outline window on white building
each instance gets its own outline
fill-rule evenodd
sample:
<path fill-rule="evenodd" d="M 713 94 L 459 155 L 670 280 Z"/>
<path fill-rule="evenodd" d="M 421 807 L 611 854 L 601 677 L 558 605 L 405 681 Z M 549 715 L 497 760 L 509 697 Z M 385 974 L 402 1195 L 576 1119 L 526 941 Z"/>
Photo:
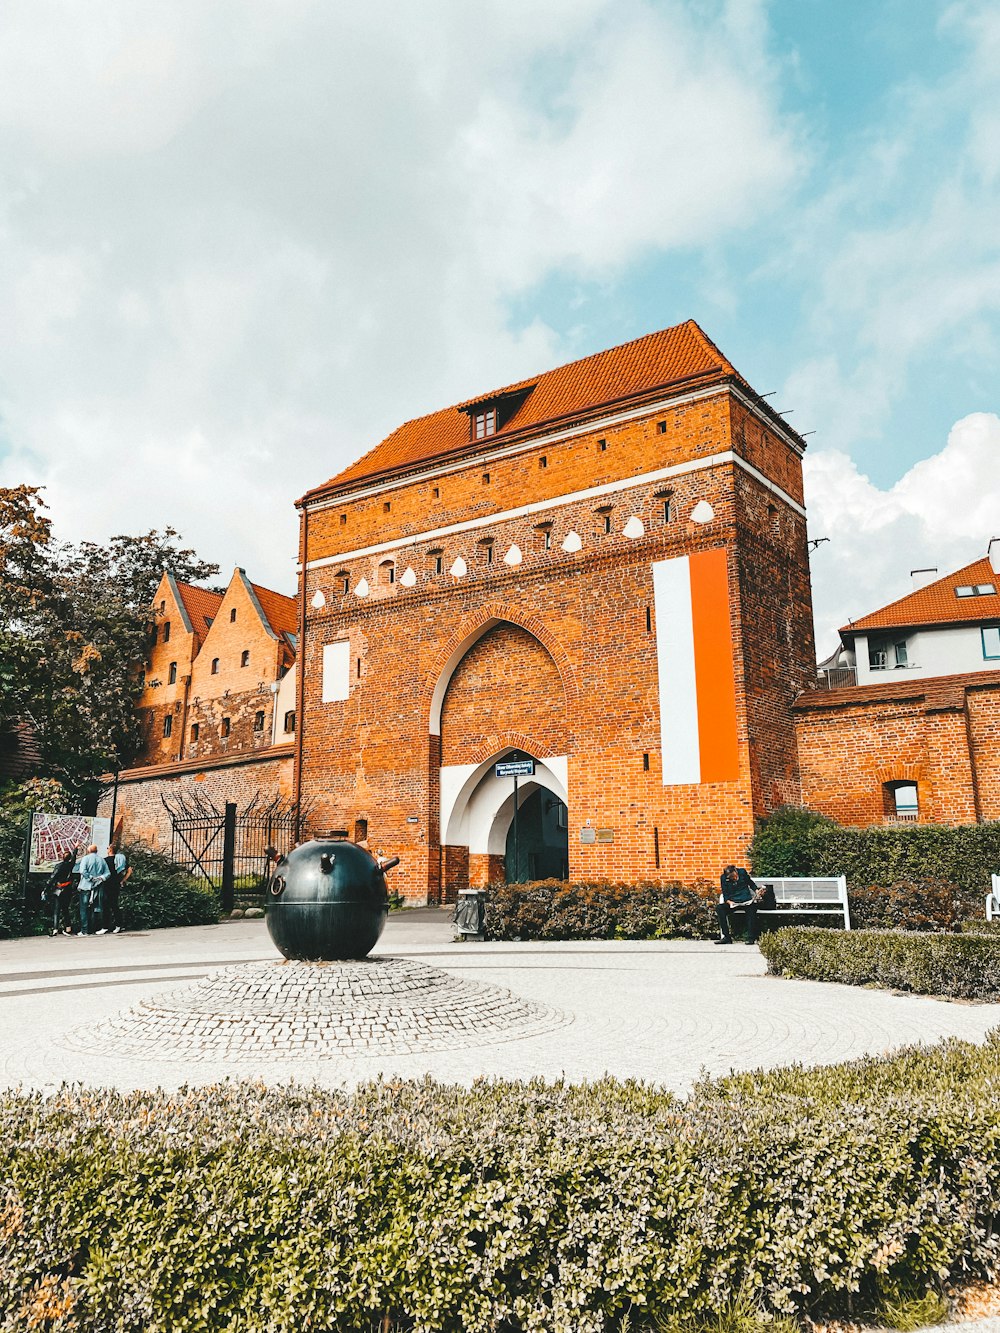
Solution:
<path fill-rule="evenodd" d="M 1000 626 L 984 626 L 981 630 L 984 659 L 1000 659 Z"/>

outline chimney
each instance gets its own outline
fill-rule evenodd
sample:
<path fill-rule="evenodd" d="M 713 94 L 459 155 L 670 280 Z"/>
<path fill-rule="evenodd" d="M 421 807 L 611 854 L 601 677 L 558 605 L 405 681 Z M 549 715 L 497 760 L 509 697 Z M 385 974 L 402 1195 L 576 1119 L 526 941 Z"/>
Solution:
<path fill-rule="evenodd" d="M 930 568 L 914 569 L 910 571 L 912 583 L 912 591 L 916 591 L 926 586 L 935 580 L 938 574 L 938 570 L 935 566 Z"/>
<path fill-rule="evenodd" d="M 992 571 L 996 574 L 1000 574 L 1000 538 L 995 537 L 990 540 L 988 548 L 988 557 Z"/>

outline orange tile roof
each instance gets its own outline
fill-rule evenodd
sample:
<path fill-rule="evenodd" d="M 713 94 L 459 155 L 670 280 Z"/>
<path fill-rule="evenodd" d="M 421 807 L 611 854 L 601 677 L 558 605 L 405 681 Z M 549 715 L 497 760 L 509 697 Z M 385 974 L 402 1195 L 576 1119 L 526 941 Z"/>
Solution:
<path fill-rule="evenodd" d="M 736 370 L 693 320 L 681 324 L 487 393 L 403 424 L 361 459 L 307 494 L 306 498 L 368 478 L 390 475 L 468 452 L 475 453 L 545 426 L 577 418 L 598 408 L 626 402 L 669 388 L 733 377 L 749 389 Z M 477 441 L 470 440 L 469 408 L 525 389 L 530 391 L 496 435 Z"/>
<path fill-rule="evenodd" d="M 870 630 L 951 624 L 967 624 L 1000 619 L 1000 593 L 969 597 L 956 597 L 955 589 L 959 586 L 992 584 L 994 588 L 1000 588 L 1000 577 L 992 569 L 988 558 L 984 557 L 957 571 L 897 600 L 887 606 L 841 628 L 841 634 L 847 636 Z"/>
<path fill-rule="evenodd" d="M 213 620 L 223 599 L 221 594 L 177 580 L 176 585 L 194 630 L 199 639 L 203 639 L 209 628 L 209 622 Z"/>
<path fill-rule="evenodd" d="M 280 636 L 285 633 L 295 635 L 298 630 L 297 600 L 293 598 L 255 584 L 251 584 L 266 618 L 272 629 Z"/>

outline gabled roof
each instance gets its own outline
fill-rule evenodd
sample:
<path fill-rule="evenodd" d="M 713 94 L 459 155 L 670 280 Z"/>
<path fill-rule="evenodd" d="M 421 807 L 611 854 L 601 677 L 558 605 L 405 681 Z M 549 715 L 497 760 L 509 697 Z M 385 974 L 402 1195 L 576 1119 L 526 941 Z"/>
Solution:
<path fill-rule="evenodd" d="M 959 597 L 954 590 L 961 586 L 991 585 L 1000 590 L 1000 576 L 993 571 L 988 558 L 984 557 L 842 628 L 841 635 L 849 637 L 860 632 L 882 629 L 898 629 L 924 626 L 974 624 L 1000 619 L 1000 591 L 991 594 Z"/>
<path fill-rule="evenodd" d="M 304 500 L 364 479 L 389 476 L 466 453 L 473 455 L 527 433 L 592 414 L 599 408 L 621 405 L 673 388 L 688 387 L 733 378 L 753 394 L 734 368 L 693 320 L 680 324 L 465 401 L 402 425 L 366 455 L 319 487 L 308 492 Z M 512 412 L 495 435 L 477 441 L 470 438 L 469 410 L 499 401 L 512 403 Z"/>
<path fill-rule="evenodd" d="M 175 589 L 183 609 L 186 613 L 192 630 L 199 639 L 204 639 L 223 599 L 222 595 L 176 579 L 171 576 L 170 582 Z"/>
<path fill-rule="evenodd" d="M 266 622 L 276 637 L 295 635 L 298 627 L 297 599 L 251 583 L 250 586 Z"/>

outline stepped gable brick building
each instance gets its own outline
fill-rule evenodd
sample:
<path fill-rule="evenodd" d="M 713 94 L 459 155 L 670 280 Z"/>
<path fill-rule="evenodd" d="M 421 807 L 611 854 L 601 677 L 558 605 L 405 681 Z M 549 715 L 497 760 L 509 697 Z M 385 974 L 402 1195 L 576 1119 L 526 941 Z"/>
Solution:
<path fill-rule="evenodd" d="M 275 692 L 269 687 L 283 679 L 295 661 L 296 600 L 251 583 L 242 568 L 236 568 L 224 595 L 186 584 L 165 571 L 154 600 L 155 612 L 143 691 L 138 704 L 144 727 L 144 747 L 138 763 L 145 765 L 225 756 L 241 751 L 262 749 L 293 733 L 295 722 L 275 734 Z"/>
<path fill-rule="evenodd" d="M 842 628 L 843 687 L 804 694 L 795 707 L 803 802 L 845 824 L 865 825 L 887 821 L 965 823 L 1000 819 L 1000 541 L 993 539 L 988 555 Z"/>
<path fill-rule="evenodd" d="M 195 791 L 217 805 L 233 800 L 243 809 L 252 800 L 291 796 L 295 723 L 295 671 L 297 605 L 295 599 L 251 583 L 243 569 L 237 567 L 224 594 L 196 587 L 164 572 L 157 590 L 143 688 L 138 704 L 144 744 L 134 766 L 119 775 L 119 809 L 127 835 L 161 847 L 169 843 L 170 822 L 160 800 Z M 104 796 L 101 808 L 106 814 L 111 796 Z"/>
<path fill-rule="evenodd" d="M 755 817 L 800 796 L 791 703 L 815 675 L 801 464 L 803 441 L 754 391 L 695 323 L 688 322 L 408 422 L 353 465 L 302 497 L 300 507 L 300 723 L 295 788 L 314 809 L 314 826 L 343 829 L 403 858 L 393 880 L 412 901 L 437 901 L 497 876 L 691 880 L 717 875 L 720 865 L 745 853 Z M 513 756 L 533 759 L 535 772 L 519 779 L 516 820 L 512 778 L 495 776 L 495 765 Z"/>

